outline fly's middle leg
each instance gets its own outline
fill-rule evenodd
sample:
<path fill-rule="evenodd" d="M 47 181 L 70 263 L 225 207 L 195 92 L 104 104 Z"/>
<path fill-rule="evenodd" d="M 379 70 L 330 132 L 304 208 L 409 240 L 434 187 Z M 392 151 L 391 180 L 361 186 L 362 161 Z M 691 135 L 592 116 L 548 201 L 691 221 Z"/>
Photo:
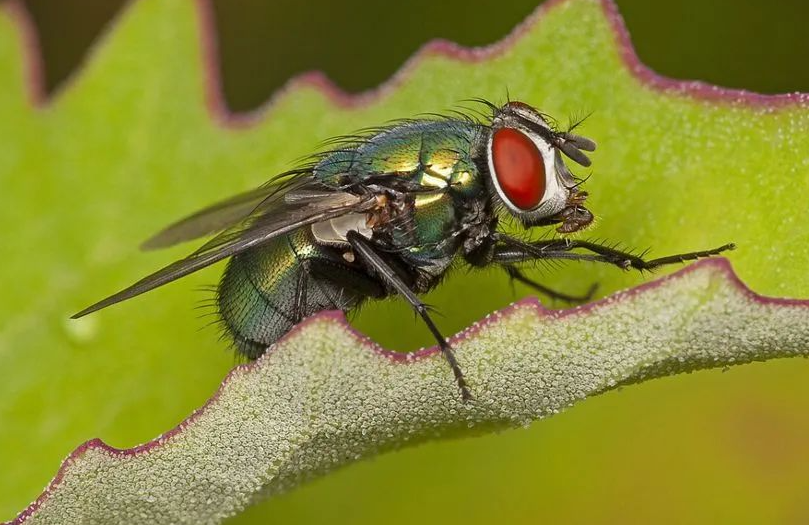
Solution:
<path fill-rule="evenodd" d="M 376 274 L 380 279 L 399 293 L 421 317 L 437 341 L 444 356 L 451 368 L 464 401 L 471 401 L 473 397 L 452 349 L 431 318 L 425 305 L 396 272 L 374 248 L 370 241 L 356 232 L 348 232 L 347 238 L 361 262 Z"/>

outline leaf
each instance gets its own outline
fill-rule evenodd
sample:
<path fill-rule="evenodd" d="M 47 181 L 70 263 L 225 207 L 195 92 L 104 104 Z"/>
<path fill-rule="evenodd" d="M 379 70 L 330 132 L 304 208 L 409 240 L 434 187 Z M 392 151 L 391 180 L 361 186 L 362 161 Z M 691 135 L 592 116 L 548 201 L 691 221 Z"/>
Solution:
<path fill-rule="evenodd" d="M 478 400 L 466 405 L 460 400 L 443 359 L 436 348 L 410 355 L 386 351 L 349 329 L 339 314 L 318 315 L 303 323 L 255 364 L 237 367 L 206 406 L 167 435 L 134 449 L 116 450 L 94 439 L 69 456 L 50 488 L 30 509 L 33 523 L 217 523 L 239 511 L 256 498 L 275 495 L 317 475 L 370 455 L 446 435 L 481 432 L 523 424 L 554 414 L 583 398 L 623 385 L 678 373 L 796 355 L 809 356 L 809 302 L 769 299 L 754 294 L 740 284 L 724 260 L 696 264 L 678 274 L 583 307 L 561 312 L 548 310 L 528 299 L 488 318 L 453 340 Z"/>
<path fill-rule="evenodd" d="M 0 21 L 0 133 L 5 147 L 0 162 L 5 206 L 0 207 L 4 249 L 0 336 L 0 465 L 0 509 L 8 516 L 25 505 L 49 479 L 57 462 L 90 434 L 124 448 L 146 441 L 173 425 L 208 397 L 233 361 L 211 331 L 196 332 L 201 323 L 190 307 L 195 286 L 216 281 L 215 269 L 78 323 L 66 321 L 71 313 L 188 250 L 138 255 L 135 246 L 167 222 L 225 195 L 259 184 L 328 137 L 391 119 L 444 109 L 468 97 L 504 98 L 506 91 L 559 117 L 594 110 L 585 130 L 600 143 L 587 189 L 600 222 L 590 234 L 643 248 L 653 243 L 656 255 L 735 242 L 734 267 L 755 290 L 772 295 L 804 297 L 809 293 L 805 192 L 809 178 L 809 114 L 805 95 L 770 97 L 660 79 L 637 63 L 612 4 L 586 0 L 559 1 L 544 9 L 501 43 L 483 50 L 463 50 L 446 43 L 430 45 L 392 81 L 376 91 L 356 96 L 340 94 L 320 77 L 307 76 L 294 82 L 258 114 L 227 115 L 218 99 L 206 5 L 183 1 L 140 0 L 131 4 L 71 83 L 54 99 L 32 108 L 30 47 L 31 35 L 21 30 L 19 4 L 9 3 Z M 427 299 L 447 315 L 440 323 L 448 334 L 512 300 L 505 278 L 495 275 L 459 275 Z M 252 370 L 253 378 L 283 370 L 274 359 L 295 360 L 326 349 L 301 341 L 334 336 L 335 350 L 351 354 L 328 365 L 361 378 L 358 388 L 383 388 L 358 368 L 355 361 L 380 362 L 358 348 L 340 327 L 321 318 Z M 756 318 L 740 326 L 731 314 L 712 317 L 691 302 L 718 307 L 732 290 L 706 266 L 682 279 L 702 292 L 683 290 L 680 301 L 654 303 L 707 315 L 705 323 L 729 323 L 759 335 L 768 325 Z M 356 324 L 386 346 L 406 349 L 430 340 L 416 333 L 404 305 L 380 305 Z M 668 355 L 684 355 L 683 369 L 709 364 L 683 353 L 691 337 L 718 333 L 656 327 L 621 324 L 652 338 L 641 366 Z M 380 368 L 404 380 L 431 382 L 421 393 L 427 415 L 447 407 L 432 398 L 452 399 L 445 369 L 433 358 L 409 366 Z M 645 278 L 606 268 L 572 266 L 550 276 L 556 288 L 576 292 L 596 279 L 605 293 L 641 283 Z M 795 331 L 770 332 L 774 342 L 740 339 L 737 359 L 778 355 L 799 350 L 802 321 L 789 326 Z M 493 413 L 476 421 L 523 420 L 609 387 L 609 376 L 593 377 L 586 388 L 572 389 L 555 404 L 526 404 L 523 411 Z M 84 477 L 65 474 L 62 485 L 40 508 L 57 508 L 60 490 L 118 470 L 92 470 L 108 455 L 94 444 L 74 467 L 90 469 Z M 512 379 L 507 364 L 543 352 L 548 340 L 514 347 L 491 381 Z M 230 514 L 248 502 L 234 487 L 233 499 L 214 496 L 198 510 Z M 745 299 L 723 305 L 729 308 L 770 308 L 767 324 L 802 311 L 800 307 L 776 308 Z M 231 417 L 267 416 L 252 393 L 242 397 Z M 459 416 L 436 421 L 445 434 L 455 422 L 457 434 L 479 433 Z M 528 341 L 530 333 L 488 325 L 505 342 Z M 805 383 L 805 374 L 770 380 L 785 392 Z M 679 288 L 661 287 L 622 302 L 636 307 L 625 315 L 641 315 L 645 310 L 632 301 Z M 722 377 L 721 384 L 748 393 L 752 379 Z M 317 400 L 316 380 L 326 380 L 313 362 L 306 391 Z M 154 450 L 167 451 L 194 436 L 190 428 Z M 125 511 L 158 512 L 146 494 Z M 270 476 L 267 471 L 242 478 L 245 488 L 254 489 Z M 640 378 L 630 359 L 611 379 Z M 549 454 L 528 444 L 519 449 L 521 461 Z M 495 398 L 505 403 L 540 395 L 538 389 Z M 577 340 L 553 340 L 552 351 L 575 350 Z M 434 367 L 435 376 L 412 374 L 411 367 Z M 265 492 L 292 480 L 280 472 Z M 503 445 L 492 439 L 488 451 L 499 460 Z M 399 430 L 432 431 L 413 420 Z M 475 338 L 459 354 L 471 363 Z M 671 399 L 702 400 L 683 389 Z M 525 375 L 525 380 L 540 381 L 539 366 Z M 430 511 L 453 512 L 441 499 Z M 796 399 L 792 410 L 805 414 L 806 403 Z M 692 349 L 716 352 L 729 349 L 717 345 Z M 804 363 L 790 363 L 791 369 L 806 372 Z M 198 421 L 217 413 L 213 404 Z M 528 323 L 509 316 L 501 323 Z M 577 440 L 575 428 L 564 437 Z M 361 488 L 347 483 L 354 496 Z M 293 457 L 283 467 L 294 470 Z"/>

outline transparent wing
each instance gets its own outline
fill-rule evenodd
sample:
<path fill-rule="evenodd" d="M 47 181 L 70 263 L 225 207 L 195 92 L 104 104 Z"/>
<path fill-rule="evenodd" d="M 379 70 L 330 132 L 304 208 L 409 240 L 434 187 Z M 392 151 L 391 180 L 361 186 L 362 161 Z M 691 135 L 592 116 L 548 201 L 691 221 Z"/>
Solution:
<path fill-rule="evenodd" d="M 164 248 L 222 231 L 240 223 L 252 214 L 272 207 L 283 194 L 299 186 L 311 183 L 311 178 L 301 175 L 310 175 L 311 171 L 290 171 L 279 176 L 269 183 L 216 203 L 176 222 L 168 226 L 144 242 L 140 248 L 144 250 L 152 250 Z"/>
<path fill-rule="evenodd" d="M 121 291 L 94 304 L 72 316 L 78 318 L 106 307 L 131 298 L 161 286 L 213 264 L 221 260 L 237 254 L 301 227 L 334 218 L 348 213 L 369 211 L 377 203 L 374 195 L 358 196 L 344 192 L 335 191 L 328 193 L 320 192 L 317 198 L 293 199 L 287 203 L 283 198 L 275 199 L 274 205 L 265 211 L 263 203 L 259 210 L 237 226 L 221 233 L 187 257 L 173 263 L 142 279 Z"/>

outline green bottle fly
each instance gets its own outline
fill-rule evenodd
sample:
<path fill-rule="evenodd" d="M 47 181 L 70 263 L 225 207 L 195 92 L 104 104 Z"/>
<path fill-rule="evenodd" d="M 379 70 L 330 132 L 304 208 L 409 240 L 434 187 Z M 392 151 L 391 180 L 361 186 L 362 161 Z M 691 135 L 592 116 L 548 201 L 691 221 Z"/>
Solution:
<path fill-rule="evenodd" d="M 587 193 L 581 190 L 582 182 L 570 172 L 562 157 L 588 167 L 591 162 L 584 152 L 596 149 L 594 141 L 558 128 L 552 119 L 523 102 L 511 102 L 499 106 L 483 101 L 492 112 L 491 117 L 478 119 L 464 115 L 405 121 L 333 141 L 334 149 L 315 155 L 311 163 L 278 176 L 266 185 L 211 206 L 166 228 L 144 244 L 144 248 L 159 248 L 210 234 L 217 234 L 195 252 L 76 314 L 81 316 L 135 296 L 227 258 L 229 262 L 217 292 L 218 313 L 238 352 L 254 360 L 305 317 L 327 309 L 350 311 L 366 300 L 398 295 L 404 298 L 424 320 L 448 361 L 464 400 L 472 399 L 472 392 L 449 345 L 418 296 L 434 288 L 454 265 L 500 266 L 512 277 L 545 294 L 571 302 L 589 299 L 555 292 L 524 276 L 518 265 L 539 260 L 586 260 L 641 270 L 717 254 L 734 245 L 649 260 L 598 243 L 556 236 L 538 241 L 511 236 L 498 228 L 498 217 L 508 213 L 528 229 L 555 226 L 560 236 L 584 229 L 594 218 L 584 205 Z"/>

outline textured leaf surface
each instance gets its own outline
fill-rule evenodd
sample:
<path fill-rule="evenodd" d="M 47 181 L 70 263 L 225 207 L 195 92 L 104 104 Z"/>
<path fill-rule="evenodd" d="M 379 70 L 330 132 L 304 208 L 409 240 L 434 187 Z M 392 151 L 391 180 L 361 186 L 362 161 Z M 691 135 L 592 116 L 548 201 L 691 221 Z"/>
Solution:
<path fill-rule="evenodd" d="M 171 427 L 207 399 L 233 362 L 211 330 L 197 332 L 193 287 L 216 281 L 215 269 L 79 323 L 66 321 L 71 313 L 186 251 L 138 255 L 134 247 L 165 223 L 218 198 L 263 182 L 327 137 L 395 118 L 444 109 L 467 97 L 503 98 L 506 91 L 557 116 L 594 111 L 584 129 L 600 143 L 588 189 L 599 222 L 591 234 L 642 248 L 653 244 L 656 255 L 736 241 L 734 268 L 757 292 L 798 298 L 809 295 L 806 192 L 809 181 L 809 118 L 805 96 L 767 97 L 671 82 L 654 76 L 635 62 L 610 5 L 590 0 L 558 2 L 492 49 L 464 51 L 445 44 L 431 46 L 391 83 L 375 92 L 352 98 L 332 91 L 317 76 L 295 83 L 264 112 L 239 116 L 225 114 L 217 97 L 205 7 L 186 0 L 133 2 L 74 80 L 46 107 L 31 107 L 36 93 L 25 80 L 34 75 L 18 10 L 6 9 L 0 17 L 0 174 L 4 196 L 0 219 L 4 223 L 0 339 L 0 465 L 0 510 L 9 517 L 37 495 L 62 457 L 92 434 L 122 448 L 145 442 Z M 446 499 L 464 500 L 466 512 L 486 518 L 485 498 L 557 502 L 548 508 L 566 509 L 558 487 L 572 487 L 565 497 L 603 515 L 625 515 L 609 492 L 595 505 L 582 505 L 578 488 L 568 477 L 573 459 L 565 450 L 587 454 L 589 436 L 602 429 L 597 415 L 592 423 L 574 422 L 552 447 L 557 466 L 542 463 L 545 476 L 516 468 L 498 488 L 488 481 L 501 463 L 538 464 L 552 460 L 529 439 L 500 436 L 475 444 L 457 443 L 454 449 L 475 453 L 480 468 L 464 467 L 464 488 L 450 489 L 425 475 L 451 453 L 449 446 L 382 463 L 377 479 L 344 473 L 328 488 L 334 496 L 317 496 L 317 488 L 307 488 L 309 498 L 346 500 L 365 490 L 364 506 L 381 517 L 406 516 L 385 493 L 389 483 L 404 483 L 401 466 L 410 466 L 412 485 L 442 495 L 419 509 L 435 518 L 458 515 Z M 512 300 L 512 292 L 501 275 L 460 275 L 428 299 L 446 314 L 440 323 L 448 334 Z M 750 392 L 769 386 L 792 403 L 757 401 L 783 419 L 790 413 L 807 413 L 806 364 L 792 361 L 787 369 L 775 364 L 757 375 L 722 377 L 729 406 L 750 407 Z M 427 336 L 413 329 L 412 316 L 401 303 L 372 308 L 357 324 L 387 347 L 405 349 L 430 342 Z M 609 411 L 631 436 L 637 417 L 702 403 L 704 418 L 684 419 L 710 433 L 720 432 L 698 389 L 685 386 L 651 398 L 649 412 Z M 596 279 L 605 293 L 639 283 L 644 278 L 607 268 L 573 266 L 545 276 L 557 288 L 576 293 Z M 727 497 L 763 493 L 758 475 L 738 476 L 728 469 L 727 477 L 710 484 Z M 781 482 L 799 488 L 809 458 L 793 446 Z M 759 521 L 770 519 L 767 509 L 789 509 L 804 491 L 770 493 Z M 424 410 L 444 410 L 429 397 L 447 395 L 451 384 L 434 376 L 411 378 L 436 383 L 424 392 Z M 661 467 L 670 491 L 689 486 L 679 459 Z M 260 375 L 275 358 L 294 360 L 325 349 L 298 342 L 304 349 L 280 351 L 251 373 Z M 559 407 L 609 384 L 603 376 L 587 390 L 570 391 Z M 233 495 L 211 497 L 222 512 L 242 506 Z M 343 330 L 324 321 L 309 326 L 317 338 Z M 707 476 L 717 476 L 722 462 L 690 465 Z M 733 453 L 717 445 L 701 455 L 732 461 Z M 524 419 L 551 407 L 545 402 L 512 414 Z M 128 511 L 157 512 L 145 496 Z M 626 394 L 627 405 L 648 406 L 644 394 Z M 716 492 L 703 496 L 678 493 L 689 500 L 722 501 Z M 336 351 L 351 353 L 346 338 L 335 334 Z M 269 474 L 241 477 L 253 489 Z M 457 468 L 451 461 L 437 471 L 450 477 Z M 102 459 L 107 455 L 92 447 L 84 457 Z M 690 332 L 670 333 L 672 341 L 686 341 Z M 354 346 L 354 358 L 377 362 Z M 515 348 L 528 356 L 546 346 Z M 361 388 L 382 388 L 361 376 Z M 309 400 L 323 399 L 312 382 Z M 737 516 L 756 520 L 742 505 Z M 633 454 L 661 448 L 653 442 Z M 353 372 L 337 358 L 331 366 Z M 781 339 L 783 352 L 798 348 Z M 269 415 L 257 404 L 255 418 Z M 613 380 L 632 375 L 624 368 Z M 517 460 L 503 458 L 505 446 Z M 333 512 L 351 522 L 351 513 Z M 626 477 L 642 481 L 649 473 Z M 243 384 L 238 371 L 232 384 Z M 285 458 L 287 469 L 298 459 Z"/>
<path fill-rule="evenodd" d="M 491 316 L 453 341 L 478 401 L 466 405 L 460 401 L 441 355 L 434 349 L 415 354 L 397 354 L 380 349 L 348 329 L 339 316 L 322 315 L 305 322 L 256 364 L 234 369 L 210 404 L 166 437 L 131 450 L 118 451 L 94 440 L 69 457 L 56 484 L 42 498 L 29 523 L 217 523 L 243 509 L 253 499 L 282 492 L 316 475 L 382 451 L 453 433 L 471 433 L 522 424 L 557 413 L 577 401 L 615 387 L 656 377 L 759 360 L 809 354 L 809 302 L 766 300 L 747 291 L 736 280 L 724 260 L 699 264 L 652 285 L 616 295 L 595 304 L 567 311 L 547 311 L 533 301 L 524 301 Z"/>

